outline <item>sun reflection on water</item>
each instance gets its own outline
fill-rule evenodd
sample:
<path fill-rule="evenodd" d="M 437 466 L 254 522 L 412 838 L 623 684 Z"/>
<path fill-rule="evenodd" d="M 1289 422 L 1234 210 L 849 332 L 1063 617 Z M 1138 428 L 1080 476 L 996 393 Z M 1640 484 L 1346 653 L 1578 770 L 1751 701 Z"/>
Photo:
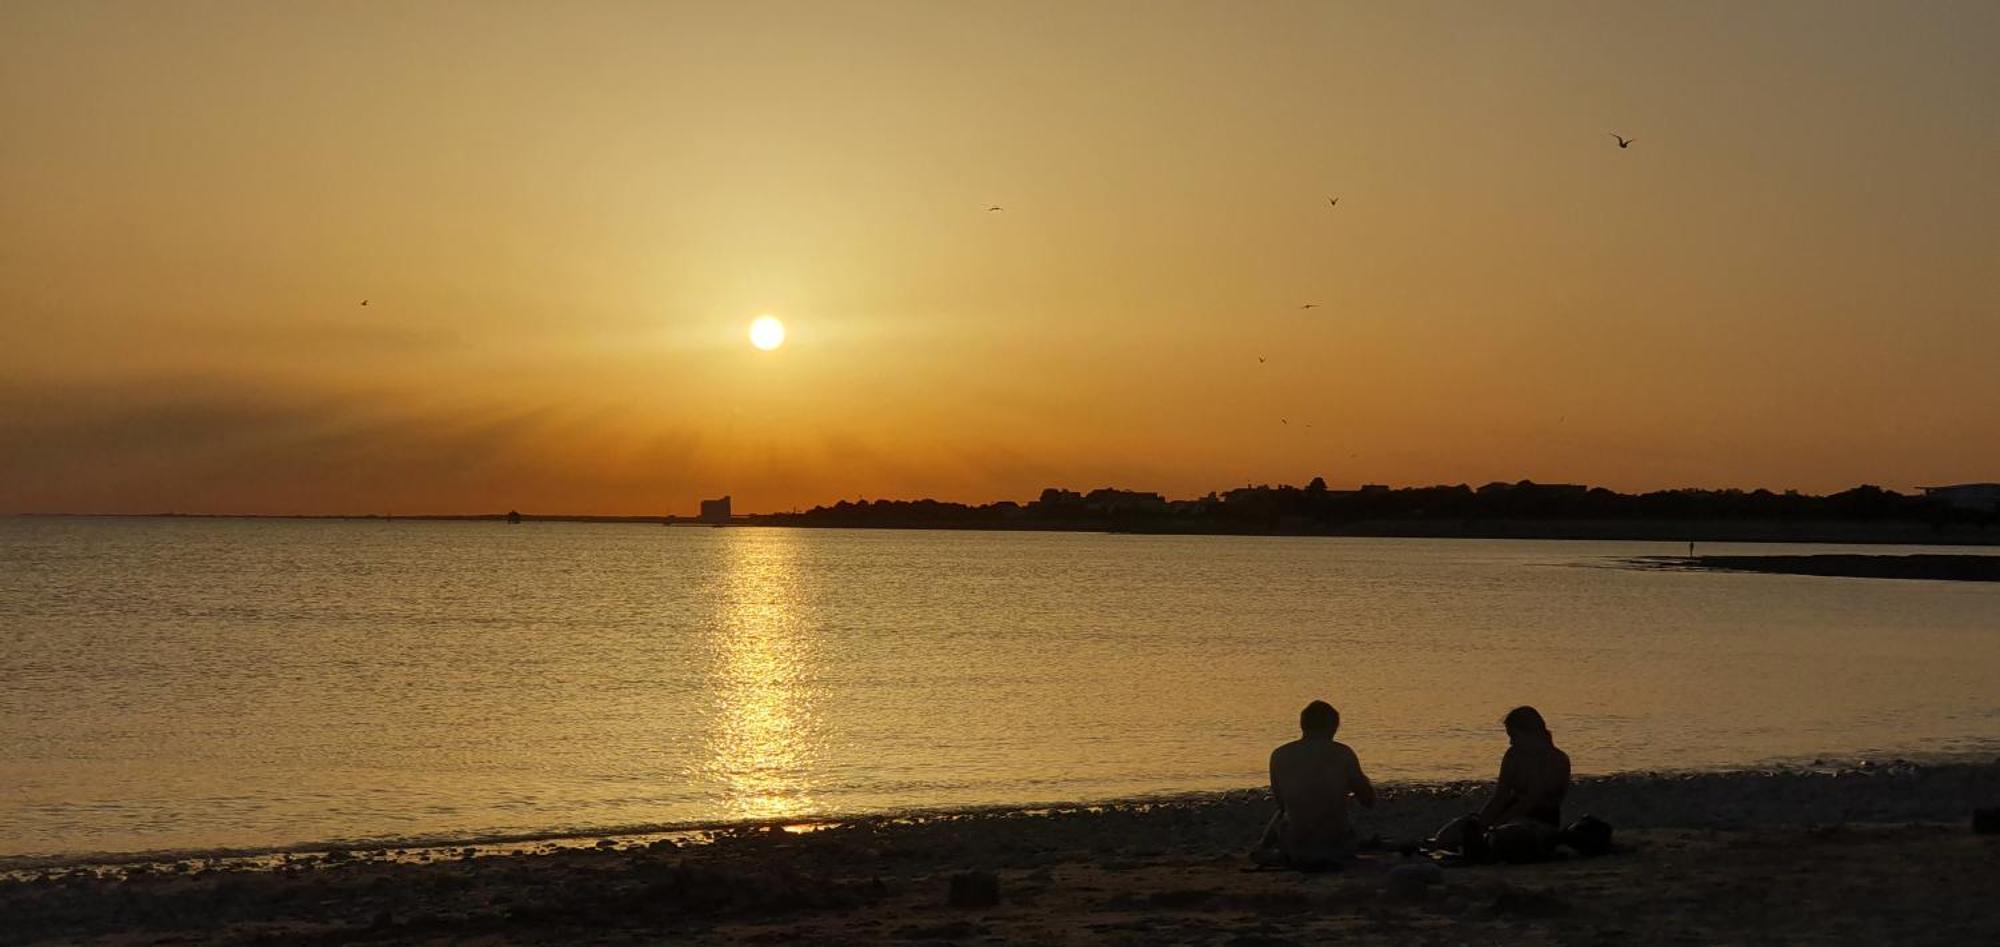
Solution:
<path fill-rule="evenodd" d="M 819 723 L 813 706 L 816 671 L 815 646 L 796 571 L 799 537 L 784 530 L 727 530 L 726 574 L 717 591 L 722 613 L 712 632 L 716 680 L 715 705 L 706 766 L 710 777 L 726 787 L 735 816 L 747 819 L 783 819 L 809 810 L 813 805 L 811 779 L 819 741 Z"/>

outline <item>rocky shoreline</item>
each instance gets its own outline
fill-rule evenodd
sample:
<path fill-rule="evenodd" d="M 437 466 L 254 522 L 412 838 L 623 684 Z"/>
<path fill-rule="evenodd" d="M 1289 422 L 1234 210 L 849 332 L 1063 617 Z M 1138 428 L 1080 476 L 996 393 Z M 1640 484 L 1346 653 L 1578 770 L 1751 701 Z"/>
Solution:
<path fill-rule="evenodd" d="M 1380 943 L 1553 942 L 1794 939 L 1993 943 L 2000 930 L 1990 893 L 2000 881 L 2000 837 L 1972 834 L 1971 810 L 2000 803 L 2000 762 L 1923 765 L 1899 763 L 1836 770 L 1620 775 L 1579 780 L 1569 811 L 1596 814 L 1617 825 L 1626 853 L 1531 866 L 1449 869 L 1442 883 L 1412 892 L 1391 889 L 1388 871 L 1407 859 L 1390 849 L 1337 876 L 1244 871 L 1243 851 L 1271 810 L 1261 791 L 1102 806 L 858 820 L 806 830 L 773 826 L 727 829 L 698 844 L 670 839 L 605 839 L 585 848 L 540 844 L 500 851 L 336 852 L 286 855 L 267 865 L 196 860 L 155 866 L 52 868 L 0 883 L 0 943 L 463 943 L 783 943 L 1308 943 L 1335 937 Z M 1386 787 L 1381 807 L 1361 818 L 1362 830 L 1392 841 L 1414 839 L 1475 804 L 1484 785 L 1462 783 Z"/>

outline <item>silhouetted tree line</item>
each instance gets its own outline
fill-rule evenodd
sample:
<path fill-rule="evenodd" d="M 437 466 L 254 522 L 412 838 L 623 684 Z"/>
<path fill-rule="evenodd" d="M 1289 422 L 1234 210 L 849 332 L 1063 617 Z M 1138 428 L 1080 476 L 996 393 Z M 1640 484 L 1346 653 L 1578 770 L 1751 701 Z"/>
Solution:
<path fill-rule="evenodd" d="M 1083 493 L 1052 487 L 1027 504 L 1010 501 L 973 505 L 927 499 L 843 501 L 803 512 L 757 516 L 754 521 L 772 525 L 897 528 L 1035 529 L 1218 533 L 1318 533 L 1363 530 L 1370 525 L 1428 523 L 1435 527 L 1466 526 L 1474 534 L 1482 521 L 1534 522 L 1645 521 L 1658 524 L 1745 521 L 1779 524 L 1791 522 L 1881 523 L 1989 529 L 2000 526 L 2000 512 L 1955 507 L 1940 500 L 1865 485 L 1826 496 L 1787 492 L 1685 489 L 1626 494 L 1599 487 L 1528 482 L 1398 488 L 1371 486 L 1356 490 L 1330 490 L 1320 477 L 1302 487 L 1289 485 L 1248 486 L 1195 499 L 1169 500 L 1159 494 L 1106 488 Z"/>

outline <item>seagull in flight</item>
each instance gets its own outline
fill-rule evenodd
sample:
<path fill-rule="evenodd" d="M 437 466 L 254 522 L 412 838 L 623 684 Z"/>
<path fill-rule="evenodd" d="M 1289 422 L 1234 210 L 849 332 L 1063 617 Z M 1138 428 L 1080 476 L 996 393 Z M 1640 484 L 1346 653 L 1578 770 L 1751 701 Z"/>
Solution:
<path fill-rule="evenodd" d="M 1329 206 L 1337 206 L 1339 198 L 1337 197 L 1330 197 L 1329 202 Z"/>
<path fill-rule="evenodd" d="M 1257 360 L 1260 365 L 1266 363 L 1266 356 L 1258 356 Z"/>
<path fill-rule="evenodd" d="M 1628 148 L 1633 141 L 1615 133 L 1610 133 L 1616 140 L 1619 148 L 1623 149 Z"/>
<path fill-rule="evenodd" d="M 1319 305 L 1315 303 L 1308 303 L 1298 307 L 1302 310 L 1305 310 L 1315 308 Z"/>
<path fill-rule="evenodd" d="M 986 208 L 988 212 L 999 212 L 1004 211 L 1004 207 L 997 205 L 990 205 Z"/>
<path fill-rule="evenodd" d="M 365 307 L 369 305 L 369 299 L 365 299 L 360 302 L 361 306 Z"/>

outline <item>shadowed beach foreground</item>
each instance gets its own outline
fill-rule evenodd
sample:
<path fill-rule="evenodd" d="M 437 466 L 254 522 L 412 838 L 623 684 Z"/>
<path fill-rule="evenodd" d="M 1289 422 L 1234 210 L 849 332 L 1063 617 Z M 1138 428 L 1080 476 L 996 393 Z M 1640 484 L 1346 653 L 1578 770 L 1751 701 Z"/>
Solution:
<path fill-rule="evenodd" d="M 1993 763 L 1867 766 L 1845 770 L 1613 776 L 1579 781 L 1570 811 L 1597 814 L 1617 824 L 1624 853 L 1535 865 L 1447 869 L 1442 884 L 1393 892 L 1387 870 L 1405 858 L 1385 852 L 1342 874 L 1245 873 L 1243 851 L 1271 810 L 1261 791 L 1080 809 L 974 812 L 919 821 L 863 820 L 802 833 L 767 827 L 730 830 L 706 844 L 598 842 L 597 847 L 487 854 L 458 849 L 417 864 L 363 851 L 291 856 L 281 868 L 232 868 L 196 861 L 129 871 L 70 867 L 0 884 L 0 940 L 9 943 L 685 943 L 1168 943 L 1275 945 L 1333 940 L 1374 943 L 1631 943 L 1785 941 L 1963 943 L 2000 941 L 2000 836 L 1973 834 L 1970 810 L 2000 801 L 2000 760 Z M 1390 787 L 1362 831 L 1412 839 L 1474 805 L 1483 784 Z"/>

